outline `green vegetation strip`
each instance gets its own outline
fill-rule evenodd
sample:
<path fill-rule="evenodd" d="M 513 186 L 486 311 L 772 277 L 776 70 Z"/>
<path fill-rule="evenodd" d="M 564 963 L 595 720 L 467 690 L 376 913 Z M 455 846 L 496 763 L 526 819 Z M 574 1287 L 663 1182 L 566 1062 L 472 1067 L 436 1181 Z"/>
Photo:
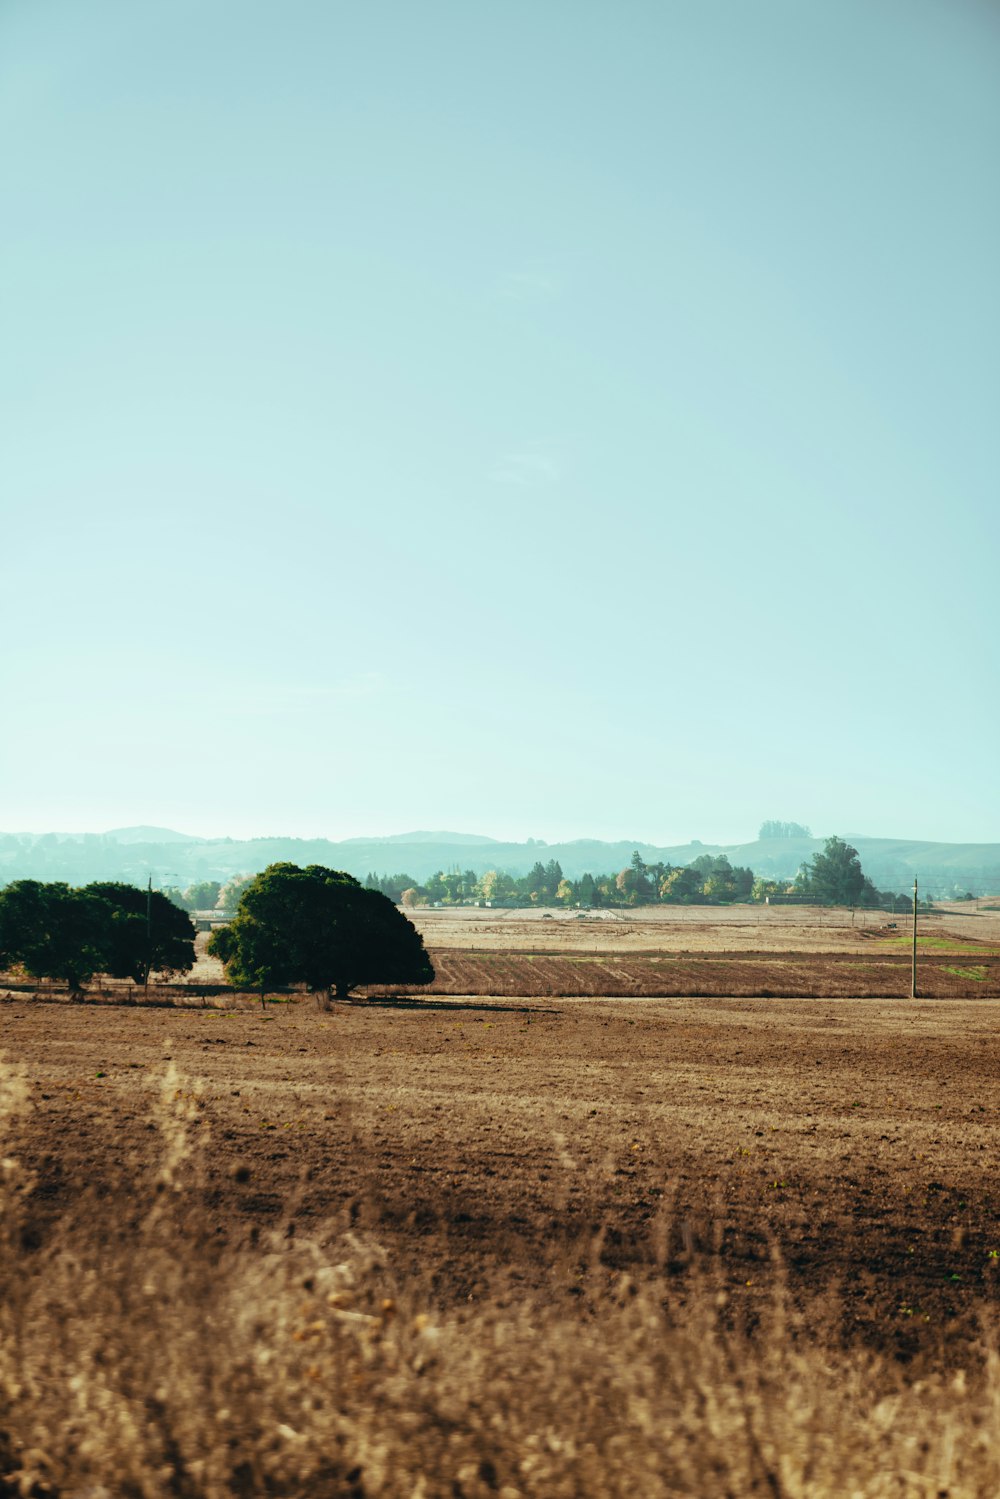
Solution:
<path fill-rule="evenodd" d="M 917 941 L 918 948 L 935 949 L 954 954 L 973 953 L 985 957 L 993 957 L 1000 956 L 1000 949 L 988 948 L 976 942 L 933 936 L 922 936 L 918 934 Z M 886 947 L 911 946 L 913 936 L 905 935 L 883 939 L 881 945 Z"/>

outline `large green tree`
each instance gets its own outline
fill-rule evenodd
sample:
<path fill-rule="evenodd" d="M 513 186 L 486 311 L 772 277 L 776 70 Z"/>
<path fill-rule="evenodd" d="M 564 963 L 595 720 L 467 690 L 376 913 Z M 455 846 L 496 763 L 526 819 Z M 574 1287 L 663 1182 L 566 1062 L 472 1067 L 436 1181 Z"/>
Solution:
<path fill-rule="evenodd" d="M 106 955 L 101 970 L 116 978 L 131 978 L 136 984 L 145 984 L 151 972 L 172 973 L 187 972 L 193 967 L 195 959 L 195 929 L 190 917 L 160 891 L 149 891 L 121 882 L 93 882 L 82 891 L 106 902 L 111 912 Z"/>
<path fill-rule="evenodd" d="M 213 934 L 208 950 L 223 961 L 229 984 L 262 992 L 303 982 L 325 1005 L 332 991 L 345 998 L 352 988 L 365 983 L 429 983 L 435 975 L 419 933 L 384 894 L 364 887 L 350 875 L 314 864 L 303 869 L 289 863 L 278 863 L 258 874 L 243 892 L 233 923 Z"/>
<path fill-rule="evenodd" d="M 857 850 L 838 837 L 834 836 L 827 839 L 823 851 L 815 854 L 810 862 L 802 866 L 795 883 L 797 891 L 812 896 L 819 902 L 845 906 L 874 905 L 878 903 L 878 893 L 870 880 L 864 875 Z"/>
<path fill-rule="evenodd" d="M 21 966 L 30 977 L 55 979 L 66 983 L 72 993 L 78 993 L 96 972 L 106 972 L 111 946 L 112 909 L 107 902 L 89 892 L 71 888 L 65 884 L 27 879 L 13 882 L 0 892 L 0 967 Z"/>

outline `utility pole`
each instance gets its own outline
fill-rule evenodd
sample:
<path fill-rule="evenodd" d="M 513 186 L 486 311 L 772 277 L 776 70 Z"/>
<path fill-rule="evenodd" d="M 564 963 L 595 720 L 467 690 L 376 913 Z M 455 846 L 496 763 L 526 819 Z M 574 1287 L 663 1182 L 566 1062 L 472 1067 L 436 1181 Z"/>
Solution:
<path fill-rule="evenodd" d="M 148 879 L 147 894 L 146 919 L 146 959 L 144 981 L 144 997 L 148 999 L 148 981 L 151 964 L 152 948 L 152 883 L 150 874 Z"/>
<path fill-rule="evenodd" d="M 915 875 L 913 889 L 913 909 L 912 942 L 911 983 L 911 998 L 915 999 L 917 995 L 917 918 L 918 896 L 918 881 Z"/>

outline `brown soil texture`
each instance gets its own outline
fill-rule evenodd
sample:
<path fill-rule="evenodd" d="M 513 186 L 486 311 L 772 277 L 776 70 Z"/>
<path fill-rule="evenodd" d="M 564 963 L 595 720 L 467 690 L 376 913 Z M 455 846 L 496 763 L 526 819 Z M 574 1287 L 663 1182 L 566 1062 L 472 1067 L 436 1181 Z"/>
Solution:
<path fill-rule="evenodd" d="M 444 948 L 428 949 L 436 972 L 433 984 L 405 991 L 370 988 L 372 996 L 404 991 L 411 994 L 656 997 L 682 996 L 841 997 L 909 997 L 911 990 L 911 958 L 872 951 L 860 958 L 851 954 L 774 952 L 666 953 L 607 952 L 582 955 L 547 951 L 469 953 Z M 927 997 L 1000 997 L 1000 958 L 965 946 L 959 954 L 919 953 L 917 994 Z"/>
<path fill-rule="evenodd" d="M 156 1141 L 150 1103 L 171 1063 L 196 1106 L 201 1165 L 190 1187 L 207 1242 L 235 1243 L 277 1226 L 331 1242 L 349 1226 L 377 1237 L 401 1272 L 433 1270 L 434 1293 L 444 1301 L 471 1301 L 504 1278 L 512 1290 L 550 1285 L 572 1295 L 574 1263 L 613 1274 L 666 1262 L 682 1295 L 686 1268 L 696 1259 L 713 1261 L 733 1293 L 753 1303 L 781 1259 L 797 1300 L 842 1304 L 845 1330 L 903 1354 L 969 1319 L 993 1296 L 1000 1245 L 997 1118 L 1000 1059 L 996 1005 L 987 1000 L 721 999 L 704 1000 L 358 1000 L 321 1015 L 309 1001 L 200 1010 L 78 1005 L 17 999 L 0 1006 L 0 1049 L 29 1068 L 33 1103 L 5 1146 L 37 1175 L 24 1252 L 42 1252 L 57 1221 L 95 1187 L 108 1213 L 126 1216 L 140 1177 L 147 1182 Z"/>
<path fill-rule="evenodd" d="M 885 912 L 813 906 L 774 906 L 740 904 L 731 906 L 662 906 L 586 911 L 569 908 L 498 909 L 478 907 L 408 909 L 406 913 L 422 933 L 427 947 L 438 949 L 598 952 L 606 951 L 757 952 L 868 952 L 873 948 L 893 952 L 906 944 L 912 927 L 909 913 L 888 917 Z M 1000 903 L 952 902 L 919 913 L 918 928 L 921 947 L 942 942 L 954 949 L 968 943 L 1000 949 Z"/>

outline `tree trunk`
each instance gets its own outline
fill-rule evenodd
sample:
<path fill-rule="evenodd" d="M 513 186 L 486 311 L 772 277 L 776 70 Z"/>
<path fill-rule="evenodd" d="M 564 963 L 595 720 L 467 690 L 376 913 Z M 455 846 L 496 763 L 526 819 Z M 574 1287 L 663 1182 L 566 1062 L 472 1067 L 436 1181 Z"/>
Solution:
<path fill-rule="evenodd" d="M 317 1008 L 323 1012 L 329 1012 L 332 1007 L 330 989 L 329 986 L 315 991 L 315 996 Z"/>
<path fill-rule="evenodd" d="M 349 996 L 351 984 L 345 980 L 338 980 L 336 984 L 336 994 L 338 999 L 347 999 Z"/>

